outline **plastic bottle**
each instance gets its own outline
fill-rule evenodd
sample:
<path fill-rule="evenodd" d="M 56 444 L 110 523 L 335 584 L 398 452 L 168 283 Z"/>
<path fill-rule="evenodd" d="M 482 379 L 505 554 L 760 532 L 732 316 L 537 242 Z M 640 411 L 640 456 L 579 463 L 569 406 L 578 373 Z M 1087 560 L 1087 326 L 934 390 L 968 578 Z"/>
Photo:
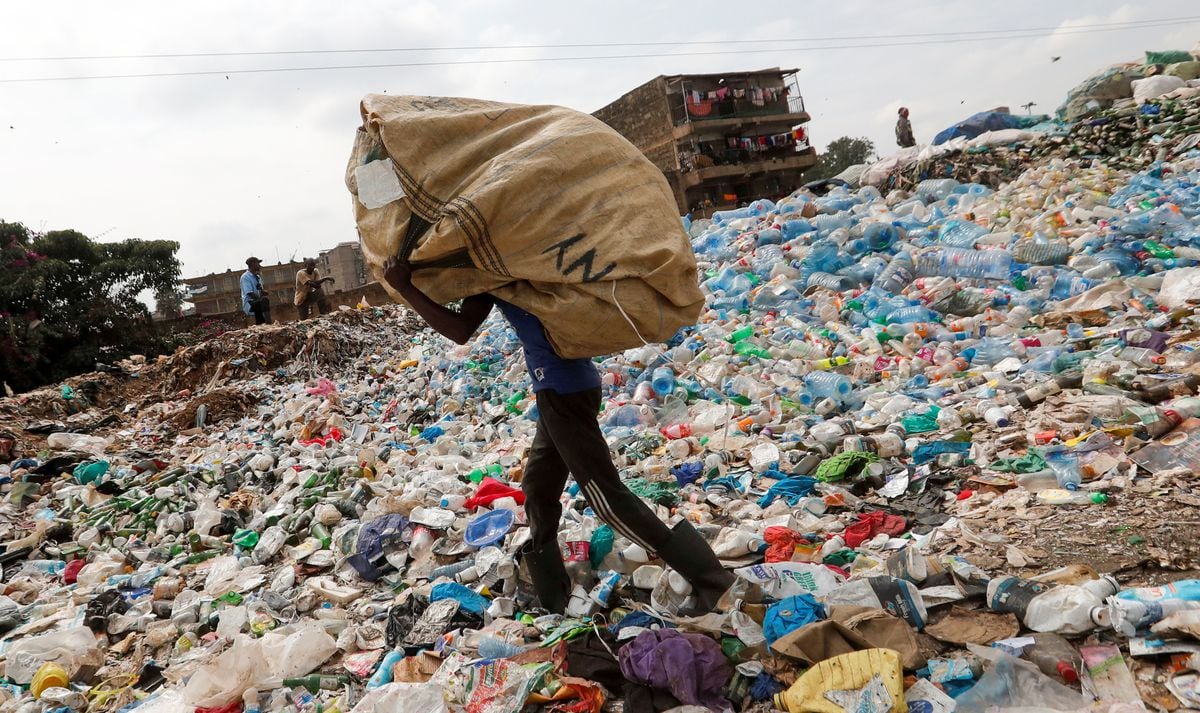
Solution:
<path fill-rule="evenodd" d="M 1019 486 L 1032 493 L 1038 493 L 1044 490 L 1057 489 L 1059 486 L 1057 477 L 1053 471 L 1049 469 L 1042 470 L 1029 473 L 1020 473 L 1016 475 L 1016 479 Z"/>
<path fill-rule="evenodd" d="M 404 652 L 399 649 L 393 649 L 384 655 L 383 660 L 379 662 L 379 666 L 367 681 L 366 687 L 369 689 L 378 688 L 382 685 L 390 683 L 395 675 L 396 666 L 404 657 Z"/>
<path fill-rule="evenodd" d="M 243 700 L 243 713 L 261 713 L 261 707 L 259 701 L 259 691 L 255 688 L 249 688 L 244 691 L 242 696 Z"/>
<path fill-rule="evenodd" d="M 832 445 L 842 440 L 844 436 L 854 434 L 855 430 L 852 421 L 841 419 L 831 419 L 822 421 L 814 425 L 808 430 L 808 434 L 812 439 L 821 444 Z"/>
<path fill-rule="evenodd" d="M 1108 502 L 1108 496 L 1104 493 L 1062 489 L 1058 488 L 1044 489 L 1038 493 L 1038 501 L 1044 504 L 1058 506 L 1070 506 L 1103 504 Z"/>
<path fill-rule="evenodd" d="M 896 294 L 912 283 L 916 275 L 916 267 L 911 254 L 907 250 L 903 250 L 891 259 L 886 268 L 878 274 L 874 282 L 874 286 L 889 293 Z"/>
<path fill-rule="evenodd" d="M 1031 239 L 1018 241 L 1012 251 L 1014 260 L 1019 263 L 1035 265 L 1064 265 L 1073 252 L 1066 242 L 1046 240 L 1040 241 L 1036 239 Z"/>
<path fill-rule="evenodd" d="M 346 685 L 349 681 L 348 677 L 319 674 L 313 674 L 304 677 L 283 679 L 282 683 L 285 687 L 294 688 L 304 688 L 314 695 L 322 690 L 337 690 Z"/>
<path fill-rule="evenodd" d="M 994 427 L 1003 428 L 1007 427 L 1010 423 L 1009 416 L 1009 411 L 1006 407 L 994 406 L 985 410 L 984 415 L 984 420 L 990 425 Z"/>
<path fill-rule="evenodd" d="M 277 525 L 273 525 L 265 530 L 260 537 L 252 553 L 252 559 L 257 564 L 264 564 L 272 559 L 282 548 L 288 536 L 285 530 Z"/>
<path fill-rule="evenodd" d="M 504 471 L 503 467 L 499 463 L 495 463 L 474 469 L 468 473 L 468 479 L 474 483 L 480 483 L 486 477 L 498 478 L 503 475 Z"/>
<path fill-rule="evenodd" d="M 809 390 L 816 396 L 841 400 L 849 396 L 852 390 L 852 384 L 847 376 L 830 372 L 814 372 L 805 376 L 804 381 Z"/>
<path fill-rule="evenodd" d="M 853 286 L 850 280 L 846 277 L 818 271 L 809 275 L 806 283 L 806 287 L 820 287 L 831 290 L 841 292 L 851 289 Z"/>
<path fill-rule="evenodd" d="M 917 259 L 917 276 L 943 276 L 963 278 L 1006 280 L 1012 271 L 1014 265 L 1011 253 L 1003 250 L 993 250 L 983 251 L 955 248 L 940 248 L 921 254 Z"/>
<path fill-rule="evenodd" d="M 1151 368 L 1166 363 L 1166 358 L 1157 352 L 1151 349 L 1139 347 L 1127 346 L 1122 349 L 1118 354 L 1119 359 L 1130 362 L 1145 368 Z"/>
<path fill-rule="evenodd" d="M 492 660 L 511 657 L 522 653 L 526 648 L 493 636 L 486 636 L 481 638 L 478 643 L 477 650 L 479 657 L 486 660 Z"/>
<path fill-rule="evenodd" d="M 889 326 L 898 324 L 921 323 L 927 323 L 933 320 L 935 316 L 928 308 L 922 305 L 902 307 L 890 313 L 887 318 Z"/>
<path fill-rule="evenodd" d="M 1093 618 L 1093 612 L 1101 606 L 1105 598 L 1117 592 L 1120 586 L 1111 575 L 1077 585 L 1054 586 L 1010 576 L 1003 576 L 990 580 L 985 601 L 989 608 L 995 611 L 1015 613 L 1028 629 L 1038 632 L 1052 632 L 1069 635 L 1086 633 L 1104 625 Z"/>
<path fill-rule="evenodd" d="M 666 396 L 674 390 L 676 383 L 676 377 L 674 372 L 669 366 L 661 366 L 654 369 L 652 376 L 652 386 L 656 394 L 660 397 Z"/>
<path fill-rule="evenodd" d="M 1070 491 L 1077 491 L 1082 481 L 1082 475 L 1077 456 L 1071 453 L 1061 450 L 1047 452 L 1046 457 L 1047 464 L 1050 468 L 1054 472 L 1060 488 Z"/>
<path fill-rule="evenodd" d="M 1035 664 L 1043 673 L 1066 683 L 1075 684 L 1079 682 L 1079 672 L 1082 661 L 1077 648 L 1060 635 L 1053 633 L 1035 633 L 1030 636 L 1034 641 L 1033 646 L 1023 652 L 1021 657 Z"/>
<path fill-rule="evenodd" d="M 978 239 L 989 233 L 987 229 L 973 222 L 958 220 L 946 220 L 939 231 L 938 239 L 940 243 L 955 248 L 974 248 Z"/>

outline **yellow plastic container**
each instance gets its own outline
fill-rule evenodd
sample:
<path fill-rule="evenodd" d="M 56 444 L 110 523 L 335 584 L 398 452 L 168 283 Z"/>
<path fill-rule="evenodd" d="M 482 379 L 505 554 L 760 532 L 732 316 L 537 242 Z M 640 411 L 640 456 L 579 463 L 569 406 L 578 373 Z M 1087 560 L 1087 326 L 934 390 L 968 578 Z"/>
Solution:
<path fill-rule="evenodd" d="M 53 662 L 47 662 L 36 671 L 31 681 L 30 690 L 34 698 L 39 698 L 44 691 L 53 687 L 68 687 L 70 682 L 68 674 L 62 666 Z"/>
<path fill-rule="evenodd" d="M 786 713 L 843 713 L 844 709 L 826 698 L 825 693 L 831 691 L 842 691 L 862 688 L 876 675 L 881 675 L 883 683 L 892 699 L 894 711 L 905 710 L 902 669 L 899 655 L 895 650 L 876 648 L 845 654 L 824 660 L 804 673 L 788 690 L 775 696 L 775 706 Z"/>

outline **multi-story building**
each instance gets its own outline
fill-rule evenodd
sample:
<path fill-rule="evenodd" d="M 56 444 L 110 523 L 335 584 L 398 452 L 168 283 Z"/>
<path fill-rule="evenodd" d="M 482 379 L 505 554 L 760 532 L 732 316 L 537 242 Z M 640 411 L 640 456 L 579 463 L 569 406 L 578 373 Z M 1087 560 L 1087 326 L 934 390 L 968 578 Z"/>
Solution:
<path fill-rule="evenodd" d="M 358 241 L 341 242 L 331 249 L 321 251 L 317 257 L 318 269 L 323 276 L 336 278 L 334 284 L 326 288 L 328 292 L 353 290 L 368 283 L 371 279 Z"/>
<path fill-rule="evenodd" d="M 681 212 L 705 213 L 762 197 L 778 198 L 787 195 L 800 185 L 802 172 L 815 164 L 818 158 L 808 139 L 806 124 L 810 120 L 796 80 L 797 69 L 774 68 L 751 72 L 658 76 L 593 113 L 636 145 L 667 177 Z"/>

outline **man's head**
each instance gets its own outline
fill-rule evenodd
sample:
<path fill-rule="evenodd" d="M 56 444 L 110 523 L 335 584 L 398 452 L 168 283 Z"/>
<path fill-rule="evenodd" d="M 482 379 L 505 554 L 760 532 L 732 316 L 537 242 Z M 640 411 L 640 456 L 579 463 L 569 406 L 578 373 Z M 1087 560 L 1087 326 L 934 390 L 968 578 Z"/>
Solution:
<path fill-rule="evenodd" d="M 307 272 L 311 273 L 315 270 L 316 266 L 316 262 L 314 258 L 309 258 L 304 261 L 304 267 Z"/>
<path fill-rule="evenodd" d="M 907 107 L 900 107 L 898 111 L 899 116 L 905 118 L 909 117 L 909 111 Z"/>
<path fill-rule="evenodd" d="M 258 274 L 261 270 L 262 261 L 256 257 L 250 257 L 245 261 L 249 271 L 254 274 Z"/>

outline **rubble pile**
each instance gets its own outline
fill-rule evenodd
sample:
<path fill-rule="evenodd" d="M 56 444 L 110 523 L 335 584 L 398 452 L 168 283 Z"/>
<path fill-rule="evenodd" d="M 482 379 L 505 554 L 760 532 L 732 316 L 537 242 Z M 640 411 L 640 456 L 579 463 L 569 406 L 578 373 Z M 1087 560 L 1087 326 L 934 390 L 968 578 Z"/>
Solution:
<path fill-rule="evenodd" d="M 689 618 L 690 587 L 654 555 L 607 527 L 572 480 L 566 487 L 559 539 L 574 589 L 565 615 L 540 610 L 519 550 L 529 540 L 520 481 L 537 414 L 517 339 L 495 314 L 467 346 L 452 346 L 398 306 L 344 311 L 305 323 L 246 328 L 149 363 L 139 361 L 1 402 L 0 478 L 3 591 L 0 600 L 1 711 L 472 711 L 789 711 L 1178 710 L 1200 706 L 1200 541 L 1200 417 L 1200 152 L 1161 131 L 1174 149 L 1145 163 L 1124 151 L 1030 153 L 996 186 L 936 177 L 884 195 L 872 186 L 793 195 L 686 222 L 707 304 L 700 321 L 669 340 L 597 359 L 606 395 L 599 420 L 624 481 L 668 523 L 691 520 L 738 579 L 711 614 Z M 1089 125 L 1114 146 L 1132 138 L 1120 120 Z"/>

